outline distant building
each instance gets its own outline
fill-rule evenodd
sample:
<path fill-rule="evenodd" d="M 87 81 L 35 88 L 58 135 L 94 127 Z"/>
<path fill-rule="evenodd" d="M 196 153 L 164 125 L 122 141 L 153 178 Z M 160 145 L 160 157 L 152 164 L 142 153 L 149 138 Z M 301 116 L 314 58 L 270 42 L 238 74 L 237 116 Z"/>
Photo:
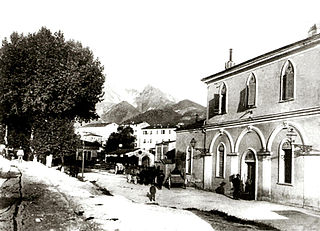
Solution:
<path fill-rule="evenodd" d="M 90 124 L 89 124 L 76 128 L 76 133 L 80 134 L 81 138 L 81 140 L 92 141 L 94 140 L 92 139 L 97 139 L 94 141 L 99 141 L 103 144 L 105 144 L 109 137 L 111 133 L 116 132 L 117 132 L 118 126 L 116 123 L 92 123 Z"/>
<path fill-rule="evenodd" d="M 164 126 L 158 125 L 156 126 L 152 126 L 146 127 L 142 129 L 142 136 L 141 149 L 155 153 L 155 148 L 157 143 L 160 143 L 164 141 L 171 141 L 176 140 L 176 127 Z"/>
<path fill-rule="evenodd" d="M 174 140 L 170 141 L 165 141 L 156 144 L 155 153 L 155 161 L 156 163 L 160 163 L 161 161 L 165 162 L 169 161 L 172 163 L 174 160 L 174 153 L 176 146 L 176 141 Z M 167 155 L 169 151 L 169 156 L 167 156 Z"/>
<path fill-rule="evenodd" d="M 89 142 L 97 142 L 101 144 L 102 144 L 103 140 L 101 135 L 93 134 L 95 133 L 87 132 L 89 133 L 84 133 L 81 138 L 81 140 Z"/>
<path fill-rule="evenodd" d="M 309 33 L 310 37 L 270 52 L 236 65 L 231 60 L 226 65 L 225 70 L 202 79 L 207 86 L 207 117 L 205 125 L 197 128 L 177 131 L 177 152 L 185 161 L 178 167 L 186 173 L 189 185 L 196 185 L 212 191 L 223 182 L 227 182 L 226 191 L 230 192 L 232 186 L 230 177 L 235 174 L 240 174 L 244 185 L 244 196 L 248 199 L 266 200 L 312 208 L 320 210 L 320 182 L 318 177 L 320 162 L 320 77 L 320 33 L 315 25 Z"/>
<path fill-rule="evenodd" d="M 78 149 L 77 148 L 76 156 L 76 160 L 82 160 L 83 155 L 85 160 L 86 161 L 95 161 L 98 157 L 98 152 L 99 152 L 101 147 L 101 143 L 98 142 L 82 141 L 82 147 Z"/>
<path fill-rule="evenodd" d="M 133 136 L 136 138 L 134 144 L 134 148 L 139 148 L 141 147 L 142 139 L 142 129 L 146 127 L 151 126 L 146 122 L 140 122 L 142 123 L 134 124 L 135 123 L 129 124 L 124 124 L 124 126 L 130 126 L 133 130 Z"/>

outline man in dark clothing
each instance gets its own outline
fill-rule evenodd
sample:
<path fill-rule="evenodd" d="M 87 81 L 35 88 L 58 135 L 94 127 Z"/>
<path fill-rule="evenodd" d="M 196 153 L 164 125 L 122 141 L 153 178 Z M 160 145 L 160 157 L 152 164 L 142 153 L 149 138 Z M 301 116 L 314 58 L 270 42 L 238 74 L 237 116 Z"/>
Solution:
<path fill-rule="evenodd" d="M 150 192 L 150 199 L 149 197 L 150 201 L 155 201 L 156 187 L 152 184 L 149 190 Z"/>
<path fill-rule="evenodd" d="M 225 193 L 224 185 L 227 184 L 225 182 L 221 182 L 220 186 L 218 188 L 217 187 L 215 191 L 216 193 L 224 195 Z"/>
<path fill-rule="evenodd" d="M 234 189 L 233 194 L 233 198 L 235 199 L 239 199 L 240 197 L 240 189 L 241 183 L 240 174 L 237 174 L 235 178 L 232 179 L 233 189 Z"/>
<path fill-rule="evenodd" d="M 162 187 L 165 176 L 163 172 L 163 170 L 160 170 L 159 174 L 158 172 L 157 180 L 158 188 L 161 189 L 162 189 Z"/>

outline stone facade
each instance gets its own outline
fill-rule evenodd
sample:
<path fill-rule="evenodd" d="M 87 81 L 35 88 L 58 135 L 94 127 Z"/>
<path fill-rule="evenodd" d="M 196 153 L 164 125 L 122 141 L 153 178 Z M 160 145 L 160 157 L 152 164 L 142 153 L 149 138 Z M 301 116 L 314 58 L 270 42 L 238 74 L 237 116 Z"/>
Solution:
<path fill-rule="evenodd" d="M 318 178 L 320 162 L 320 77 L 320 35 L 319 34 L 262 55 L 203 79 L 201 80 L 208 85 L 208 107 L 206 125 L 202 129 L 185 130 L 177 131 L 177 153 L 187 155 L 192 138 L 198 140 L 196 144 L 204 146 L 209 149 L 208 153 L 197 159 L 193 157 L 192 170 L 188 177 L 189 182 L 200 180 L 204 189 L 214 190 L 223 181 L 227 183 L 225 191 L 229 192 L 232 186 L 228 178 L 234 174 L 240 174 L 247 194 L 250 199 L 266 200 L 312 208 L 320 209 L 320 182 Z M 182 161 L 179 168 L 187 168 L 187 161 Z M 191 150 L 197 153 L 197 146 Z M 205 135 L 201 130 L 205 128 Z"/>

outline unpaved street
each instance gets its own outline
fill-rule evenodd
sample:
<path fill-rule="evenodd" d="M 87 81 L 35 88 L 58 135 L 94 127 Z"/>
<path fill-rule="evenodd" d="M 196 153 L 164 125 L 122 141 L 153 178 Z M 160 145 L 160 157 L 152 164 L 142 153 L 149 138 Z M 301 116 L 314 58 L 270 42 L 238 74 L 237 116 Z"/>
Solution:
<path fill-rule="evenodd" d="M 0 230 L 83 230 L 151 230 L 212 230 L 212 227 L 206 222 L 189 211 L 180 210 L 160 207 L 156 205 L 150 205 L 135 203 L 121 196 L 115 195 L 111 196 L 106 194 L 106 190 L 102 190 L 88 181 L 82 182 L 56 170 L 48 168 L 39 163 L 27 162 L 20 164 L 14 163 L 17 167 L 10 168 L 16 170 L 16 177 L 11 178 L 1 185 L 1 201 L 7 201 L 7 204 L 3 203 L 1 208 L 0 221 Z"/>

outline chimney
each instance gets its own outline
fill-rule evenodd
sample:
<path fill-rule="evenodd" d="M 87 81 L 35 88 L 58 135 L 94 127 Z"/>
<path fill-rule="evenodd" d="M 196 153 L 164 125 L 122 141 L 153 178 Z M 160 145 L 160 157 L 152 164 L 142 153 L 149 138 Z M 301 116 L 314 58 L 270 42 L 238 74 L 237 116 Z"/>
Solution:
<path fill-rule="evenodd" d="M 318 24 L 314 24 L 309 30 L 308 33 L 308 37 L 311 37 L 319 33 L 320 31 L 320 23 L 316 23 Z"/>
<path fill-rule="evenodd" d="M 236 64 L 232 61 L 232 49 L 230 49 L 229 52 L 229 62 L 228 60 L 225 64 L 225 69 L 227 69 L 232 67 Z"/>

